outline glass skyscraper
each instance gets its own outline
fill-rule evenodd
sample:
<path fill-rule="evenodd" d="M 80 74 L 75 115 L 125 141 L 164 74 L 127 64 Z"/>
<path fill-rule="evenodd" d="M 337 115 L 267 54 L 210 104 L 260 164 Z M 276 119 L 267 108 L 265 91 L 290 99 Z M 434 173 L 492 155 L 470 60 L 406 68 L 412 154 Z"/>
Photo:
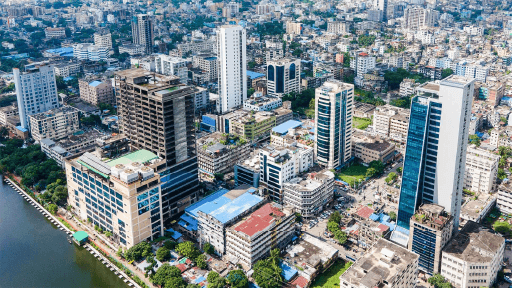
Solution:
<path fill-rule="evenodd" d="M 474 79 L 469 79 L 459 76 L 451 76 L 443 80 L 427 83 L 417 88 L 418 94 L 412 99 L 403 173 L 398 212 L 397 223 L 402 228 L 409 229 L 409 223 L 417 208 L 424 203 L 432 203 L 437 204 L 445 208 L 447 212 L 454 216 L 454 227 L 458 227 L 461 204 L 469 126 L 474 86 Z"/>

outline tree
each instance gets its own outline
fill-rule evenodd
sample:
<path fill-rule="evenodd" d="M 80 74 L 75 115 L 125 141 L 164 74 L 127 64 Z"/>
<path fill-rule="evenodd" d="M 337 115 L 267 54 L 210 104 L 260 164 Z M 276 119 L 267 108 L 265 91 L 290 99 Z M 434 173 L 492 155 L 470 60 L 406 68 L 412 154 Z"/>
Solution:
<path fill-rule="evenodd" d="M 47 210 L 53 215 L 55 215 L 57 213 L 58 207 L 58 206 L 54 204 L 50 204 L 47 206 Z"/>
<path fill-rule="evenodd" d="M 441 78 L 443 79 L 453 74 L 454 73 L 452 69 L 448 68 L 447 69 L 443 69 L 441 73 Z"/>
<path fill-rule="evenodd" d="M 493 229 L 497 232 L 503 234 L 509 234 L 511 230 L 511 228 L 510 224 L 506 221 L 496 221 L 493 225 Z"/>
<path fill-rule="evenodd" d="M 225 287 L 227 283 L 225 278 L 221 277 L 217 278 L 212 282 L 209 282 L 208 287 L 209 288 L 223 288 Z"/>
<path fill-rule="evenodd" d="M 165 248 L 167 248 L 169 250 L 174 250 L 177 244 L 176 242 L 170 241 L 165 241 L 163 244 Z"/>
<path fill-rule="evenodd" d="M 390 219 L 394 221 L 396 220 L 397 216 L 395 212 L 391 211 L 392 212 L 389 212 Z"/>
<path fill-rule="evenodd" d="M 109 238 L 113 235 L 111 231 L 106 231 L 105 236 Z"/>
<path fill-rule="evenodd" d="M 280 253 L 279 249 L 275 248 L 270 251 L 270 254 L 269 259 L 272 264 L 276 267 L 278 267 L 278 265 L 281 259 L 280 257 Z"/>
<path fill-rule="evenodd" d="M 160 267 L 154 275 L 152 279 L 151 279 L 154 284 L 161 286 L 165 284 L 166 284 L 167 280 L 171 278 L 175 278 L 180 277 L 181 279 L 181 273 L 180 269 L 174 266 L 170 266 L 167 262 Z"/>
<path fill-rule="evenodd" d="M 341 214 L 337 211 L 335 211 L 335 212 L 331 214 L 329 218 L 329 222 L 334 222 L 338 224 L 339 224 L 342 218 Z"/>
<path fill-rule="evenodd" d="M 374 168 L 368 168 L 366 172 L 366 175 L 364 175 L 368 178 L 372 177 L 377 174 L 377 170 Z"/>
<path fill-rule="evenodd" d="M 56 81 L 57 89 L 59 90 L 63 90 L 67 89 L 67 85 L 63 79 L 63 77 L 61 76 L 56 76 Z"/>
<path fill-rule="evenodd" d="M 469 139 L 470 143 L 477 145 L 475 146 L 480 146 L 481 139 L 480 141 L 480 139 L 477 135 L 473 134 L 471 135 L 469 135 Z"/>
<path fill-rule="evenodd" d="M 396 169 L 397 173 L 401 175 L 403 170 L 403 168 L 401 167 L 399 167 Z"/>
<path fill-rule="evenodd" d="M 450 288 L 453 286 L 448 282 L 447 282 L 445 278 L 440 274 L 437 273 L 428 279 L 428 283 L 432 285 L 436 288 Z"/>
<path fill-rule="evenodd" d="M 282 269 L 273 265 L 267 260 L 259 260 L 254 266 L 254 270 L 253 277 L 255 280 L 257 285 L 262 288 L 281 288 L 283 281 L 283 279 L 281 275 Z"/>
<path fill-rule="evenodd" d="M 199 267 L 201 269 L 206 269 L 208 265 L 207 266 L 206 257 L 205 255 L 199 255 L 196 259 L 195 261 L 198 268 Z"/>
<path fill-rule="evenodd" d="M 207 276 L 207 280 L 209 283 L 213 282 L 218 278 L 221 276 L 217 273 L 218 272 L 212 271 L 210 272 L 209 272 Z"/>
<path fill-rule="evenodd" d="M 137 261 L 144 257 L 146 257 L 150 255 L 152 255 L 152 249 L 150 244 L 146 242 L 141 242 L 137 244 L 128 249 L 125 253 L 125 258 L 129 261 Z"/>
<path fill-rule="evenodd" d="M 370 161 L 369 166 L 370 168 L 374 168 L 376 171 L 376 175 L 382 174 L 384 170 L 384 164 L 379 160 L 375 160 L 371 162 Z"/>
<path fill-rule="evenodd" d="M 505 180 L 503 179 L 507 178 L 507 176 L 503 168 L 498 168 L 497 178 L 501 180 Z"/>
<path fill-rule="evenodd" d="M 121 258 L 124 258 L 123 251 L 121 247 L 119 247 L 118 251 L 116 253 L 117 256 Z"/>
<path fill-rule="evenodd" d="M 227 277 L 227 281 L 230 285 L 230 287 L 235 288 L 244 288 L 248 287 L 248 280 L 246 276 L 242 270 L 234 270 L 230 272 L 229 273 Z"/>
<path fill-rule="evenodd" d="M 168 249 L 165 247 L 160 247 L 156 252 L 156 256 L 157 260 L 161 262 L 166 261 L 171 257 L 169 249 Z"/>
<path fill-rule="evenodd" d="M 206 254 L 212 255 L 214 253 L 214 249 L 213 245 L 212 245 L 208 242 L 207 242 L 203 244 L 203 249 Z"/>
<path fill-rule="evenodd" d="M 184 279 L 180 276 L 178 277 L 171 277 L 166 280 L 164 288 L 186 288 L 187 284 Z"/>
<path fill-rule="evenodd" d="M 148 274 L 151 272 L 152 277 L 153 276 L 155 272 L 154 269 L 157 263 L 154 258 L 153 256 L 148 256 L 146 259 L 146 260 L 150 265 L 145 267 L 144 269 L 145 271 L 145 277 L 148 277 Z"/>
<path fill-rule="evenodd" d="M 334 238 L 339 241 L 340 244 L 344 244 L 347 240 L 347 234 L 343 231 L 339 230 L 334 233 Z"/>
<path fill-rule="evenodd" d="M 328 230 L 333 233 L 338 230 L 339 230 L 339 222 L 337 223 L 333 221 L 329 221 L 327 225 Z"/>
<path fill-rule="evenodd" d="M 390 172 L 392 173 L 389 173 L 387 177 L 385 179 L 386 183 L 389 184 L 396 180 L 398 177 L 396 173 L 394 172 Z"/>
<path fill-rule="evenodd" d="M 193 259 L 197 257 L 198 256 L 200 252 L 199 251 L 192 242 L 188 241 L 184 241 L 186 242 L 179 243 L 176 248 L 176 251 L 183 256 Z"/>

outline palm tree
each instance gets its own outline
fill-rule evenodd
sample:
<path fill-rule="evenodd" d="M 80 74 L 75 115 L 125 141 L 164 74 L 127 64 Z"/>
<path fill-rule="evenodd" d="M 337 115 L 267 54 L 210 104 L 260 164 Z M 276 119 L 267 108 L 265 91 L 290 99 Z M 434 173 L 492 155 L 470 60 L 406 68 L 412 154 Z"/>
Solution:
<path fill-rule="evenodd" d="M 270 256 L 269 258 L 273 265 L 273 266 L 277 267 L 279 263 L 280 257 L 280 252 L 277 248 L 270 251 Z"/>

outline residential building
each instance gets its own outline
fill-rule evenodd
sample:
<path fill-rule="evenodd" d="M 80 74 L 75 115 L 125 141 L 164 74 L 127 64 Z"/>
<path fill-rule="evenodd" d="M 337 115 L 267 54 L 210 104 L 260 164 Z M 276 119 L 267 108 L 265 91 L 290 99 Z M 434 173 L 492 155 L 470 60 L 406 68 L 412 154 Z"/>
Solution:
<path fill-rule="evenodd" d="M 14 80 L 18 105 L 21 127 L 25 129 L 29 129 L 29 115 L 43 112 L 60 107 L 57 91 L 55 76 L 53 66 L 45 65 L 35 66 L 25 67 L 25 72 L 21 72 L 18 68 L 13 68 Z"/>
<path fill-rule="evenodd" d="M 460 216 L 461 220 L 461 226 L 465 225 L 468 221 L 472 221 L 477 223 L 481 223 L 487 216 L 496 206 L 497 200 L 497 194 L 484 194 L 482 193 L 477 196 L 479 197 L 470 198 L 466 200 L 462 207 Z"/>
<path fill-rule="evenodd" d="M 209 108 L 210 102 L 209 93 L 207 89 L 202 87 L 195 87 L 197 91 L 195 93 L 195 109 L 197 110 L 206 109 L 208 106 Z"/>
<path fill-rule="evenodd" d="M 187 62 L 185 59 L 171 56 L 162 54 L 158 54 L 155 58 L 155 72 L 165 75 L 172 75 L 177 76 L 182 84 L 187 84 L 188 80 L 188 73 Z"/>
<path fill-rule="evenodd" d="M 282 98 L 275 96 L 262 96 L 262 93 L 256 92 L 244 102 L 243 109 L 250 111 L 269 111 L 274 110 L 282 106 Z"/>
<path fill-rule="evenodd" d="M 221 255 L 226 254 L 226 230 L 231 226 L 262 205 L 266 200 L 256 194 L 257 189 L 248 185 L 242 185 L 232 190 L 222 189 L 202 199 L 196 203 L 185 209 L 185 214 L 193 219 L 187 219 L 191 222 L 196 221 L 198 229 L 198 240 L 201 246 L 207 242 L 213 245 L 216 254 Z"/>
<path fill-rule="evenodd" d="M 230 262 L 240 264 L 247 271 L 251 269 L 253 264 L 257 261 L 269 255 L 271 250 L 276 248 L 283 249 L 290 243 L 295 234 L 295 215 L 294 210 L 276 203 L 267 203 L 243 219 L 232 225 L 226 232 L 226 253 Z"/>
<path fill-rule="evenodd" d="M 139 55 L 145 54 L 146 48 L 144 45 L 136 44 L 127 44 L 119 46 L 119 53 L 121 54 L 126 53 L 130 55 L 130 56 Z"/>
<path fill-rule="evenodd" d="M 202 53 L 200 52 L 206 51 L 209 53 L 217 50 L 217 42 L 213 40 L 192 40 L 194 41 L 178 44 L 177 43 L 177 48 L 178 50 L 180 55 L 182 56 L 188 53 L 195 54 Z"/>
<path fill-rule="evenodd" d="M 94 43 L 95 45 L 100 47 L 104 47 L 108 49 L 112 49 L 113 48 L 112 41 L 112 37 L 111 33 L 94 33 Z"/>
<path fill-rule="evenodd" d="M 153 53 L 154 39 L 154 30 L 153 32 L 154 26 L 153 21 L 149 15 L 145 14 L 139 14 L 133 17 L 132 22 L 132 34 L 133 44 L 140 45 L 144 46 L 144 54 L 149 54 Z"/>
<path fill-rule="evenodd" d="M 45 28 L 45 36 L 47 39 L 54 38 L 64 38 L 66 37 L 65 28 L 63 27 L 54 28 L 48 27 L 49 28 Z"/>
<path fill-rule="evenodd" d="M 475 36 L 483 36 L 484 34 L 484 27 L 475 26 L 471 25 L 472 26 L 465 26 L 463 29 L 464 32 L 470 35 Z"/>
<path fill-rule="evenodd" d="M 276 126 L 277 113 L 272 111 L 250 112 L 241 109 L 221 116 L 219 120 L 219 131 L 223 133 L 232 133 L 244 137 L 248 141 L 260 141 L 269 138 L 271 130 Z"/>
<path fill-rule="evenodd" d="M 142 69 L 130 69 L 115 73 L 115 84 L 119 122 L 119 131 L 130 139 L 133 148 L 150 150 L 166 161 L 164 167 L 159 167 L 158 172 L 162 174 L 162 211 L 164 222 L 180 212 L 196 200 L 199 187 L 197 159 L 195 145 L 194 118 L 194 88 L 187 86 L 179 85 L 179 78 L 175 76 L 166 76 L 154 73 L 147 75 L 147 71 Z"/>
<path fill-rule="evenodd" d="M 468 134 L 475 80 L 452 75 L 439 82 L 428 82 L 417 88 L 418 94 L 412 100 L 409 126 L 407 140 L 397 221 L 398 225 L 405 229 L 409 229 L 409 221 L 419 206 L 424 203 L 432 203 L 440 205 L 445 208 L 446 212 L 454 216 L 454 225 L 458 228 L 462 195 L 468 138 Z"/>
<path fill-rule="evenodd" d="M 200 174 L 214 178 L 216 174 L 224 174 L 233 171 L 234 165 L 238 162 L 247 158 L 252 150 L 251 144 L 244 139 L 240 137 L 229 134 L 225 135 L 219 132 L 215 132 L 202 137 L 197 140 L 197 147 L 199 172 Z"/>
<path fill-rule="evenodd" d="M 67 77 L 76 75 L 81 72 L 82 67 L 80 62 L 75 60 L 70 61 L 62 62 L 61 62 L 54 65 L 54 71 L 56 76 L 60 76 L 64 78 L 68 78 Z"/>
<path fill-rule="evenodd" d="M 479 148 L 474 145 L 470 145 L 467 149 L 464 179 L 464 188 L 476 193 L 490 193 L 495 190 L 496 186 L 498 167 L 500 156 L 487 150 Z"/>
<path fill-rule="evenodd" d="M 409 121 L 409 109 L 401 108 L 387 104 L 385 105 L 376 107 L 373 117 L 373 131 L 379 136 L 396 141 L 401 143 L 405 143 L 408 131 Z"/>
<path fill-rule="evenodd" d="M 484 100 L 494 107 L 500 105 L 501 100 L 504 96 L 505 88 L 503 84 L 499 82 L 489 83 L 490 82 L 484 83 L 479 82 L 475 84 L 475 95 L 477 92 L 478 99 Z"/>
<path fill-rule="evenodd" d="M 401 97 L 405 97 L 410 96 L 415 94 L 415 89 L 418 85 L 417 86 L 415 82 L 416 80 L 414 79 L 405 79 L 400 83 L 399 94 Z"/>
<path fill-rule="evenodd" d="M 240 26 L 232 25 L 224 25 L 219 30 L 217 35 L 218 45 L 219 73 L 218 83 L 219 93 L 219 99 L 217 103 L 217 113 L 224 114 L 237 107 L 242 106 L 247 97 L 246 64 L 246 30 Z"/>
<path fill-rule="evenodd" d="M 424 28 L 433 27 L 435 23 L 436 17 L 436 11 L 432 10 L 433 9 L 424 8 L 416 6 L 412 6 L 404 9 L 404 17 L 403 28 L 413 31 L 417 31 Z"/>
<path fill-rule="evenodd" d="M 267 61 L 267 94 L 273 96 L 282 96 L 294 92 L 300 93 L 301 89 L 301 79 L 300 75 L 301 71 L 301 64 L 299 59 L 283 58 Z"/>
<path fill-rule="evenodd" d="M 302 26 L 303 24 L 299 22 L 293 22 L 290 21 L 286 22 L 286 33 L 288 34 L 292 34 L 301 35 L 302 33 L 303 28 Z"/>
<path fill-rule="evenodd" d="M 37 141 L 48 138 L 53 140 L 57 140 L 68 136 L 79 130 L 79 111 L 71 106 L 65 106 L 53 109 L 43 112 L 35 114 L 29 116 L 32 138 Z"/>
<path fill-rule="evenodd" d="M 315 156 L 320 165 L 331 169 L 345 165 L 350 160 L 352 152 L 352 145 L 351 141 L 352 135 L 352 127 L 354 88 L 353 84 L 347 84 L 339 81 L 331 80 L 326 82 L 320 87 L 315 90 L 315 129 L 316 133 Z"/>
<path fill-rule="evenodd" d="M 203 53 L 205 54 L 201 54 L 195 55 L 193 57 L 193 66 L 199 68 L 207 73 L 208 73 L 208 81 L 211 82 L 217 82 L 218 80 L 218 58 L 212 54 L 210 53 Z"/>
<path fill-rule="evenodd" d="M 393 160 L 393 158 L 395 155 L 395 146 L 387 141 L 376 137 L 367 136 L 359 137 L 354 136 L 353 141 L 352 140 L 353 145 L 352 149 L 354 153 L 354 157 L 358 158 L 364 163 L 370 164 L 373 161 L 380 161 L 385 164 Z"/>
<path fill-rule="evenodd" d="M 260 162 L 260 184 L 266 189 L 271 200 L 278 203 L 283 204 L 284 198 L 284 191 L 283 187 L 284 183 L 296 177 L 300 174 L 309 170 L 313 165 L 313 149 L 309 147 L 287 146 L 275 146 L 269 145 L 260 149 L 259 148 Z"/>
<path fill-rule="evenodd" d="M 14 102 L 13 105 L 8 106 L 0 108 L 0 125 L 7 127 L 9 126 L 8 121 L 10 117 L 14 117 L 19 115 L 19 111 L 17 106 Z"/>
<path fill-rule="evenodd" d="M 334 22 L 328 22 L 327 25 L 327 32 L 336 34 L 340 35 L 344 35 L 349 34 L 350 28 L 350 24 L 346 22 L 336 21 L 332 21 Z"/>
<path fill-rule="evenodd" d="M 80 97 L 83 101 L 91 104 L 96 106 L 100 103 L 109 104 L 113 106 L 115 105 L 116 101 L 113 88 L 111 83 L 98 80 L 91 81 L 87 81 L 83 79 L 79 79 L 79 87 Z"/>
<path fill-rule="evenodd" d="M 160 175 L 154 172 L 162 161 L 158 156 L 148 150 L 138 150 L 118 158 L 105 161 L 91 153 L 87 152 L 80 156 L 66 160 L 65 167 L 68 189 L 68 204 L 72 206 L 73 213 L 84 222 L 89 221 L 103 230 L 112 232 L 112 239 L 124 247 L 129 248 L 145 240 L 152 240 L 163 236 L 162 201 L 160 190 Z"/>
<path fill-rule="evenodd" d="M 373 287 L 392 288 L 412 288 L 416 287 L 417 276 L 418 272 L 418 254 L 411 252 L 406 249 L 387 240 L 380 238 L 368 251 L 340 276 L 340 287 L 345 288 Z"/>
<path fill-rule="evenodd" d="M 260 162 L 258 153 L 252 152 L 248 160 L 241 161 L 234 166 L 234 181 L 236 186 L 243 185 L 241 184 L 246 184 L 254 187 L 259 188 L 260 172 Z"/>
<path fill-rule="evenodd" d="M 364 52 L 357 54 L 355 61 L 351 61 L 351 68 L 355 69 L 356 75 L 356 76 L 361 77 L 365 76 L 363 75 L 367 73 L 368 73 L 374 69 L 376 65 L 376 58 L 373 56 L 371 56 Z"/>
<path fill-rule="evenodd" d="M 314 217 L 320 213 L 333 200 L 334 194 L 334 183 L 335 177 L 334 173 L 326 169 L 319 172 L 307 174 L 305 178 L 301 177 L 295 177 L 284 183 L 283 202 L 285 206 L 292 207 L 303 217 L 308 218 Z"/>
<path fill-rule="evenodd" d="M 366 118 L 370 119 L 373 116 L 376 106 L 371 104 L 356 101 L 354 104 L 354 111 L 353 116 L 355 117 Z"/>
<path fill-rule="evenodd" d="M 443 206 L 435 204 L 424 204 L 418 208 L 415 215 L 410 219 L 410 234 L 408 246 L 409 250 L 419 255 L 419 269 L 430 275 L 440 272 L 441 264 L 441 251 L 452 237 L 454 230 L 453 222 L 455 221 L 454 216 L 448 213 Z"/>
<path fill-rule="evenodd" d="M 508 213 L 506 214 L 512 213 L 512 186 L 509 181 L 498 186 L 497 203 L 497 208 L 503 213 Z"/>
<path fill-rule="evenodd" d="M 387 22 L 388 18 L 387 14 L 388 8 L 388 0 L 376 0 L 375 3 L 375 8 L 377 8 L 377 10 L 381 11 L 382 15 L 382 20 L 385 24 Z"/>
<path fill-rule="evenodd" d="M 442 251 L 442 258 L 441 275 L 445 277 L 453 286 L 462 288 L 483 287 L 492 287 L 496 281 L 503 262 L 505 246 L 505 239 L 498 234 L 491 232 L 474 222 L 469 221 L 457 235 L 455 235 Z"/>

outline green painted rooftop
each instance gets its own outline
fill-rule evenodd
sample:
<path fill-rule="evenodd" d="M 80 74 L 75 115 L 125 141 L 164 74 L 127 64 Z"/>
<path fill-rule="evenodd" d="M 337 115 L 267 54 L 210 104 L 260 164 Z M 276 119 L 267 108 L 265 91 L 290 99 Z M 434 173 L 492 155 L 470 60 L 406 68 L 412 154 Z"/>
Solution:
<path fill-rule="evenodd" d="M 155 159 L 159 159 L 157 155 L 147 150 L 143 149 L 136 151 L 125 155 L 121 157 L 114 159 L 110 161 L 106 162 L 106 164 L 112 167 L 118 164 L 123 164 L 125 165 L 134 162 L 144 163 Z"/>
<path fill-rule="evenodd" d="M 88 238 L 88 234 L 84 231 L 78 231 L 74 233 L 73 236 L 76 241 L 81 242 L 84 240 L 86 240 Z"/>

